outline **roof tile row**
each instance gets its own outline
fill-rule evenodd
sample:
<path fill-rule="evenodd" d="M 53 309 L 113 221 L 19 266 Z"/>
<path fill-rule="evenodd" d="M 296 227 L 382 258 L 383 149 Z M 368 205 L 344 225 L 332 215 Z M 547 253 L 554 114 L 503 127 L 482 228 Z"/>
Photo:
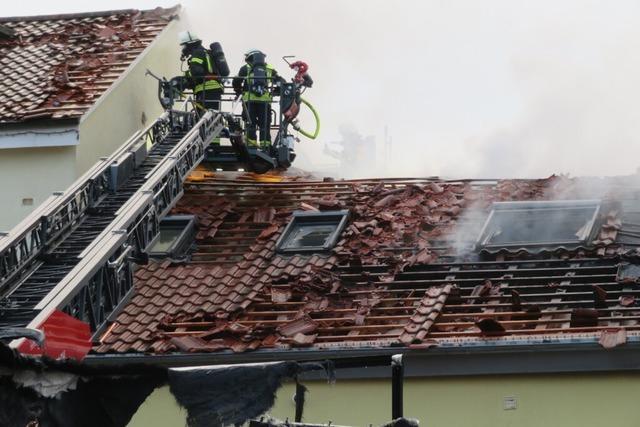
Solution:
<path fill-rule="evenodd" d="M 403 345 L 421 349 L 434 345 L 463 345 L 467 342 L 483 342 L 562 339 L 573 336 L 588 336 L 608 346 L 623 340 L 610 330 L 625 327 L 625 337 L 640 329 L 640 308 L 636 306 L 638 276 L 625 260 L 640 242 L 621 244 L 617 239 L 632 209 L 603 212 L 597 241 L 590 247 L 533 254 L 507 252 L 495 254 L 459 253 L 460 228 L 465 229 L 464 239 L 474 241 L 473 230 L 483 223 L 492 201 L 544 199 L 559 194 L 568 199 L 576 196 L 574 180 L 558 177 L 535 181 L 517 180 L 491 182 L 420 180 L 321 181 L 282 180 L 278 182 L 258 182 L 204 174 L 186 184 L 185 195 L 173 212 L 196 214 L 199 228 L 191 261 L 184 264 L 154 263 L 137 270 L 135 295 L 94 350 L 99 353 L 146 352 L 150 353 L 232 351 L 296 347 L 333 348 Z M 275 253 L 275 244 L 295 209 L 332 209 L 350 209 L 352 218 L 341 240 L 331 254 L 287 255 Z"/>

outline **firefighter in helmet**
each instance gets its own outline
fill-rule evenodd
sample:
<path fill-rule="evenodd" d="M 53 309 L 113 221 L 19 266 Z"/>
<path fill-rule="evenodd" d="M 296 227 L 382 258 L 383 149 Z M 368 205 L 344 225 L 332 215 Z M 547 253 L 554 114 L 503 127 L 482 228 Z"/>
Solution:
<path fill-rule="evenodd" d="M 219 43 L 212 44 L 211 48 L 219 47 L 219 52 L 214 52 L 203 47 L 201 39 L 196 36 L 192 31 L 184 31 L 179 34 L 179 40 L 182 47 L 181 60 L 187 60 L 188 69 L 185 72 L 185 76 L 186 84 L 193 90 L 197 108 L 200 112 L 206 109 L 220 109 L 220 102 L 223 91 L 222 77 L 225 77 L 229 75 L 228 67 Z"/>
<path fill-rule="evenodd" d="M 272 100 L 273 94 L 277 93 L 277 88 L 282 80 L 272 66 L 265 61 L 266 55 L 259 50 L 253 49 L 245 52 L 245 60 L 246 64 L 242 66 L 232 83 L 235 93 L 242 96 L 244 107 L 244 113 L 245 127 L 248 145 L 257 147 L 258 143 L 257 131 L 259 131 L 259 137 L 260 145 L 264 148 L 270 146 L 271 142 L 270 128 L 271 116 L 270 104 Z"/>

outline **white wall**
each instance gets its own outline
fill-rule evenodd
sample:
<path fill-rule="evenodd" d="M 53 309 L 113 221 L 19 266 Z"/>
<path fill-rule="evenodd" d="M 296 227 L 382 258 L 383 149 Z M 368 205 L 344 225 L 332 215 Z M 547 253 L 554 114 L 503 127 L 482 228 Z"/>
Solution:
<path fill-rule="evenodd" d="M 109 155 L 137 130 L 152 122 L 163 112 L 157 98 L 157 80 L 145 75 L 146 69 L 153 71 L 156 75 L 170 77 L 180 74 L 180 49 L 177 36 L 182 23 L 178 20 L 173 20 L 161 33 L 121 79 L 114 84 L 80 121 L 80 145 L 76 154 L 76 166 L 78 176 L 82 174 L 101 157 Z M 142 120 L 144 114 L 146 121 Z"/>
<path fill-rule="evenodd" d="M 61 191 L 68 187 L 75 179 L 75 147 L 71 146 L 61 147 L 29 148 L 5 149 L 0 150 L 0 231 L 8 231 L 55 191 Z M 76 139 L 75 134 L 71 138 Z"/>

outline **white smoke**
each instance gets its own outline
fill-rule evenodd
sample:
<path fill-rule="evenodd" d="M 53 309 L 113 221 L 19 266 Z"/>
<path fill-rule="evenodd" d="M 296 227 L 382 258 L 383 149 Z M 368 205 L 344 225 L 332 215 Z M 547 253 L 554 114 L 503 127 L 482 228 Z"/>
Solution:
<path fill-rule="evenodd" d="M 358 172 L 359 176 L 440 175 L 459 177 L 536 177 L 569 172 L 572 176 L 630 174 L 638 168 L 640 113 L 637 101 L 640 97 L 640 38 L 637 24 L 640 3 L 633 1 L 565 0 L 561 1 L 489 0 L 480 2 L 472 0 L 406 0 L 394 3 L 380 0 L 318 1 L 275 0 L 270 2 L 185 0 L 186 24 L 202 35 L 206 42 L 221 41 L 234 71 L 242 64 L 242 52 L 255 46 L 267 51 L 270 62 L 290 77 L 280 56 L 293 53 L 309 63 L 316 84 L 307 96 L 319 109 L 322 119 L 322 131 L 318 141 L 303 141 L 299 146 L 298 168 L 327 170 L 340 164 L 323 153 L 325 143 L 340 139 L 339 126 L 347 123 L 363 135 L 372 135 L 378 143 L 376 163 Z M 171 6 L 172 0 L 98 0 L 89 4 L 75 0 L 52 2 L 6 4 L 3 15 L 45 14 L 133 7 Z M 385 125 L 393 138 L 392 154 L 381 156 Z"/>
<path fill-rule="evenodd" d="M 394 4 L 378 0 L 300 2 L 291 0 L 260 2 L 243 0 L 230 3 L 186 1 L 189 23 L 208 40 L 221 40 L 234 70 L 242 64 L 242 51 L 255 46 L 267 51 L 269 61 L 288 74 L 279 56 L 292 53 L 309 62 L 316 85 L 307 95 L 322 113 L 322 132 L 319 141 L 300 143 L 298 167 L 321 168 L 337 163 L 322 154 L 324 142 L 339 140 L 339 125 L 347 123 L 363 134 L 375 136 L 380 154 L 385 124 L 393 137 L 393 155 L 359 173 L 363 176 L 440 174 L 459 177 L 530 177 L 562 173 L 598 175 L 634 172 L 639 163 L 635 159 L 640 151 L 635 135 L 640 133 L 640 109 L 636 107 L 640 92 L 640 45 L 636 23 L 640 4 L 629 1 L 610 2 L 573 0 L 561 2 L 489 1 L 405 1 Z"/>

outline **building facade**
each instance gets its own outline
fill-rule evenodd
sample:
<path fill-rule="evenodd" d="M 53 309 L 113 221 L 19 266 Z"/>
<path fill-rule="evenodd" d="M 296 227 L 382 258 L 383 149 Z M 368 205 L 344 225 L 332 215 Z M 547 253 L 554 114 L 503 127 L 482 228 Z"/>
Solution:
<path fill-rule="evenodd" d="M 5 30 L 0 38 L 0 51 L 3 66 L 0 75 L 0 178 L 3 183 L 0 199 L 3 209 L 0 215 L 0 231 L 7 231 L 54 192 L 64 190 L 101 157 L 110 155 L 135 132 L 154 120 L 163 111 L 157 99 L 157 82 L 144 74 L 148 68 L 159 75 L 173 76 L 179 73 L 179 50 L 177 43 L 179 8 L 159 9 L 146 11 L 126 10 L 47 16 L 0 18 L 0 24 Z"/>

